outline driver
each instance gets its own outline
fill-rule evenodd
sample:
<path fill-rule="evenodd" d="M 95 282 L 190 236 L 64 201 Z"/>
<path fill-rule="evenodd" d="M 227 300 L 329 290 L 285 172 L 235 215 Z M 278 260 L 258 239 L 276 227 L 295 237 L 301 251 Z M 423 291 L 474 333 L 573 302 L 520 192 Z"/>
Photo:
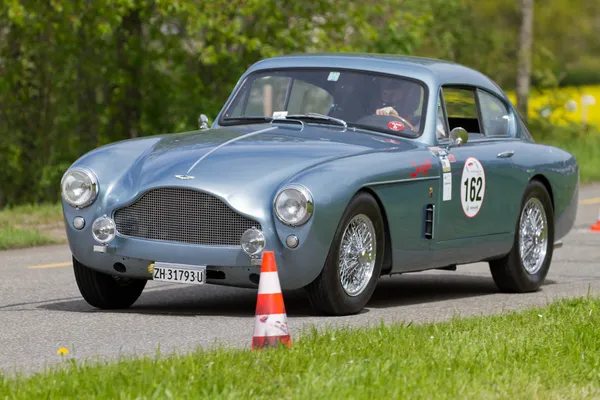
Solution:
<path fill-rule="evenodd" d="M 397 110 L 404 108 L 406 100 L 405 98 L 407 93 L 403 90 L 402 83 L 396 80 L 392 80 L 386 85 L 382 85 L 381 92 L 381 102 L 384 107 L 377 109 L 375 114 L 397 117 L 402 117 Z"/>
<path fill-rule="evenodd" d="M 376 109 L 376 115 L 390 116 L 402 119 L 407 118 L 412 118 L 414 112 L 409 112 L 411 105 L 418 107 L 419 95 L 415 93 L 418 96 L 411 98 L 411 92 L 414 93 L 411 87 L 403 88 L 403 83 L 393 79 L 389 84 L 382 87 L 381 90 L 381 102 L 384 107 Z M 438 139 L 445 137 L 445 129 L 441 113 L 438 113 L 438 117 L 436 123 L 436 132 Z M 419 130 L 419 121 L 415 125 L 415 130 Z M 406 116 L 400 115 L 399 111 L 407 114 Z M 411 99 L 417 103 L 415 104 L 410 104 Z"/>

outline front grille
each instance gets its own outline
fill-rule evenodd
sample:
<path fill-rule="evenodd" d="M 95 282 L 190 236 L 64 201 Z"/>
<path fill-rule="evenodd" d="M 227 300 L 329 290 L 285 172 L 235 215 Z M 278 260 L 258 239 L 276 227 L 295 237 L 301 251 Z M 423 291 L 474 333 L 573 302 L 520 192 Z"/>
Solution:
<path fill-rule="evenodd" d="M 180 188 L 159 188 L 147 192 L 134 203 L 116 211 L 114 216 L 117 230 L 120 234 L 134 237 L 192 244 L 223 246 L 236 246 L 240 244 L 240 238 L 243 232 L 252 227 L 261 228 L 259 223 L 238 214 L 229 208 L 225 203 L 213 196 L 193 190 Z"/>

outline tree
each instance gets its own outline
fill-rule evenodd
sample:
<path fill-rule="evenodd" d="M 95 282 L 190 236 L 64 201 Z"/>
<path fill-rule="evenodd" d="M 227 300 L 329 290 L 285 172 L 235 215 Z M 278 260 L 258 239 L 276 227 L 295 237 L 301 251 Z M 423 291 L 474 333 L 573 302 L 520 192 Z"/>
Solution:
<path fill-rule="evenodd" d="M 533 24 L 534 0 L 520 0 L 521 16 L 521 22 L 518 43 L 518 60 L 516 89 L 517 105 L 518 110 L 524 120 L 527 121 L 528 113 L 528 98 L 530 90 L 531 62 L 531 52 L 533 36 Z"/>

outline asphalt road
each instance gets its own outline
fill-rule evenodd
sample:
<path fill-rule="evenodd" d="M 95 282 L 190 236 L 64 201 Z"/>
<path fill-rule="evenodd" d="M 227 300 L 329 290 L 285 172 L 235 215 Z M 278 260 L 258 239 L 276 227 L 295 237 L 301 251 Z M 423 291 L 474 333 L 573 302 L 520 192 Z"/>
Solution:
<path fill-rule="evenodd" d="M 10 374 L 16 370 L 31 372 L 62 360 L 56 350 L 63 346 L 70 350 L 69 357 L 80 359 L 103 359 L 132 354 L 155 354 L 159 346 L 162 353 L 175 351 L 180 352 L 199 346 L 229 345 L 249 348 L 253 331 L 256 290 L 214 286 L 192 287 L 150 282 L 138 302 L 130 310 L 114 312 L 100 311 L 91 307 L 80 297 L 69 262 L 70 253 L 66 245 L 30 249 L 0 252 L 0 371 Z M 580 296 L 600 291 L 600 233 L 590 233 L 588 228 L 596 219 L 600 210 L 600 185 L 582 187 L 576 228 L 564 239 L 564 246 L 556 251 L 545 286 L 538 293 L 511 295 L 499 293 L 494 285 L 486 263 L 459 266 L 457 271 L 437 271 L 382 278 L 372 300 L 362 314 L 346 317 L 330 318 L 314 315 L 303 291 L 285 292 L 284 296 L 292 338 L 297 337 L 298 330 L 311 323 L 321 327 L 331 325 L 364 325 L 398 321 L 426 322 L 443 320 L 458 314 L 463 316 L 494 313 L 544 304 L 559 297 Z"/>

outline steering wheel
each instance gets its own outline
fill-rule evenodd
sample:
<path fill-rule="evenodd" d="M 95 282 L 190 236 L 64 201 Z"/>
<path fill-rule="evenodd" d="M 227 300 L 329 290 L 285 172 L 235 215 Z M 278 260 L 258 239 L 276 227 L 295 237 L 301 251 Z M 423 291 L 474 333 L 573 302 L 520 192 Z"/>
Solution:
<path fill-rule="evenodd" d="M 381 126 L 383 122 L 389 131 L 393 132 L 404 131 L 405 126 L 409 127 L 413 133 L 417 131 L 414 126 L 406 118 L 394 116 L 386 115 L 370 114 L 359 119 L 355 122 L 358 124 L 370 126 Z"/>
<path fill-rule="evenodd" d="M 416 131 L 415 127 L 406 119 L 398 115 L 399 116 L 391 115 L 386 115 L 386 116 L 399 119 L 402 123 L 406 124 L 412 131 Z"/>

